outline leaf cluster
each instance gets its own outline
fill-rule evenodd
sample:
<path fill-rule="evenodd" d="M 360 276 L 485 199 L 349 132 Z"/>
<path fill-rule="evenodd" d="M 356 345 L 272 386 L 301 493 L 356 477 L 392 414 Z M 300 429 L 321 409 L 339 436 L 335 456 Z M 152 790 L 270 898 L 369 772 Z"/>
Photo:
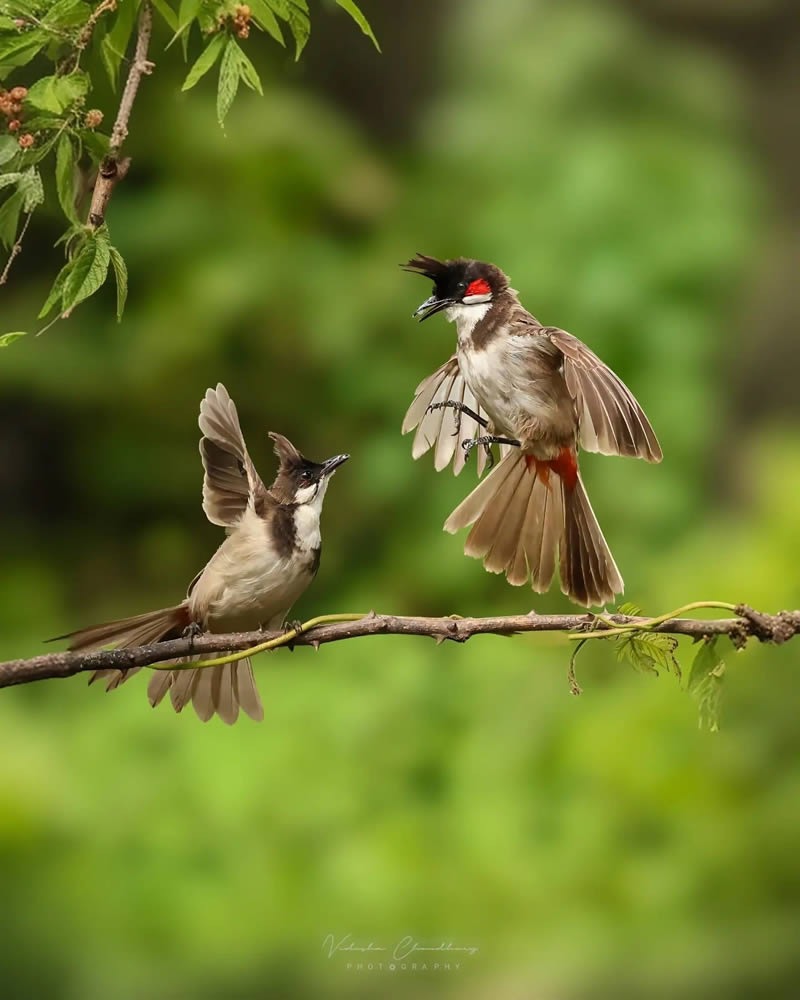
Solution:
<path fill-rule="evenodd" d="M 68 260 L 57 276 L 40 313 L 40 318 L 58 308 L 56 319 L 68 316 L 75 307 L 99 289 L 112 269 L 117 281 L 117 317 L 121 318 L 127 287 L 126 267 L 118 250 L 110 242 L 107 228 L 85 221 L 87 200 L 104 157 L 119 153 L 110 146 L 115 110 L 88 107 L 97 82 L 93 74 L 104 71 L 113 91 L 119 93 L 143 18 L 164 22 L 171 36 L 166 49 L 189 61 L 190 52 L 200 44 L 200 54 L 194 57 L 182 88 L 189 91 L 218 63 L 217 118 L 222 126 L 242 83 L 263 96 L 261 77 L 244 47 L 252 29 L 267 34 L 284 48 L 290 39 L 298 59 L 310 37 L 311 19 L 307 0 L 251 0 L 246 4 L 227 0 L 99 0 L 0 0 L 0 83 L 21 92 L 19 118 L 0 141 L 0 243 L 15 257 L 30 216 L 44 201 L 47 187 L 53 190 L 68 227 L 57 243 L 64 245 Z M 377 47 L 377 41 L 364 15 L 353 0 L 336 1 Z M 88 59 L 86 52 L 98 52 L 99 60 Z M 0 347 L 16 339 L 16 335 L 0 341 Z"/>

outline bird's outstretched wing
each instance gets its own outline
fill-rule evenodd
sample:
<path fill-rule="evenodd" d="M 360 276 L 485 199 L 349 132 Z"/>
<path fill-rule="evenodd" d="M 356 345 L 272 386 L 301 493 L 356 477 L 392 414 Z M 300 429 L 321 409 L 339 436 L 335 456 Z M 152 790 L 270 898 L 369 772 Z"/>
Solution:
<path fill-rule="evenodd" d="M 444 469 L 452 461 L 454 475 L 458 475 L 464 467 L 467 455 L 460 443 L 466 439 L 473 439 L 485 432 L 483 427 L 467 414 L 450 407 L 429 411 L 428 407 L 434 403 L 452 401 L 465 405 L 484 420 L 488 419 L 461 374 L 455 355 L 419 384 L 415 392 L 415 396 L 403 420 L 401 433 L 405 434 L 416 428 L 412 449 L 412 457 L 416 460 L 429 450 L 434 448 L 434 464 L 437 471 Z M 488 458 L 484 449 L 480 446 L 477 450 L 477 467 L 479 476 L 483 473 Z"/>
<path fill-rule="evenodd" d="M 210 522 L 223 527 L 232 527 L 241 518 L 248 506 L 256 501 L 266 490 L 248 454 L 240 426 L 235 405 L 224 386 L 219 382 L 215 389 L 208 389 L 200 405 L 199 426 L 203 436 L 200 442 L 200 450 L 205 472 L 203 488 L 203 509 Z"/>
<path fill-rule="evenodd" d="M 659 462 L 662 458 L 662 451 L 651 424 L 636 399 L 621 379 L 578 339 L 565 331 L 555 328 L 543 328 L 542 333 L 548 337 L 561 353 L 564 359 L 563 371 L 568 390 L 576 402 L 580 424 L 580 444 L 587 451 L 619 456 L 638 457 L 650 462 Z"/>

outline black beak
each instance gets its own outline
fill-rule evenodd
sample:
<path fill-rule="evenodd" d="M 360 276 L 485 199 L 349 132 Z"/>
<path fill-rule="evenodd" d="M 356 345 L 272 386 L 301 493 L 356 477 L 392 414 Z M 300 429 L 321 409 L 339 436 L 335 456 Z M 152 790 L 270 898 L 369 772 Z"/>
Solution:
<path fill-rule="evenodd" d="M 419 317 L 421 322 L 438 312 L 450 306 L 455 304 L 456 300 L 452 298 L 440 298 L 434 293 L 417 308 L 413 315 L 413 318 Z"/>
<path fill-rule="evenodd" d="M 350 456 L 347 454 L 341 454 L 328 459 L 322 465 L 320 476 L 320 479 L 333 474 L 338 467 L 348 460 Z"/>

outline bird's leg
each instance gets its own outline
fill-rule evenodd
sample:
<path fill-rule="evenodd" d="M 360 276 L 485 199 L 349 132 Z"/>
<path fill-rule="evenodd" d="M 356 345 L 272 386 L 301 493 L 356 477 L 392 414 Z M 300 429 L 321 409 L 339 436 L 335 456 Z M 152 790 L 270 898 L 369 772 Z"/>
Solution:
<path fill-rule="evenodd" d="M 488 427 L 488 421 L 483 418 L 464 403 L 452 400 L 448 400 L 430 404 L 427 408 L 426 413 L 445 408 L 451 408 L 455 410 L 459 413 L 465 414 L 474 420 L 485 429 Z M 460 429 L 458 425 L 452 436 L 457 436 Z"/>
<path fill-rule="evenodd" d="M 491 449 L 491 444 L 505 444 L 520 447 L 521 443 L 516 439 L 492 435 L 485 435 L 470 439 L 466 439 L 462 441 L 462 447 L 466 454 L 467 460 L 473 448 L 477 446 L 483 446 L 486 452 L 488 460 L 488 467 L 491 468 L 494 463 L 494 458 Z"/>

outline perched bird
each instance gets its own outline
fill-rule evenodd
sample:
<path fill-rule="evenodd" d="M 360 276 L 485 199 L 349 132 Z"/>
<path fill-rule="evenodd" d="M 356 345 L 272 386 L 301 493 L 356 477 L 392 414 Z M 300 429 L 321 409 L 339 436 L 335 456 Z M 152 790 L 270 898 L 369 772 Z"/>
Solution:
<path fill-rule="evenodd" d="M 437 471 L 452 461 L 458 475 L 471 448 L 481 444 L 479 473 L 492 444 L 500 443 L 503 456 L 498 465 L 451 514 L 443 528 L 452 533 L 472 524 L 464 553 L 482 559 L 488 572 L 504 573 L 511 584 L 520 585 L 530 579 L 534 591 L 549 589 L 558 559 L 562 591 L 581 606 L 603 605 L 623 591 L 623 581 L 591 507 L 578 469 L 578 447 L 603 454 L 639 457 L 651 462 L 661 461 L 662 451 L 647 417 L 627 386 L 580 340 L 560 329 L 544 326 L 522 306 L 506 275 L 493 264 L 463 258 L 443 261 L 419 254 L 402 267 L 434 281 L 434 292 L 413 314 L 423 320 L 441 311 L 457 328 L 457 352 L 419 386 L 403 423 L 403 434 L 417 427 L 413 448 L 415 459 L 433 447 Z M 457 438 L 463 435 L 462 449 L 457 448 Z"/>
<path fill-rule="evenodd" d="M 307 459 L 282 434 L 270 433 L 280 465 L 272 486 L 265 488 L 248 454 L 234 403 L 222 383 L 207 391 L 199 409 L 200 449 L 204 469 L 203 510 L 211 522 L 227 529 L 227 538 L 188 587 L 187 598 L 177 606 L 79 630 L 57 638 L 69 639 L 71 650 L 92 650 L 110 646 L 124 648 L 153 643 L 200 631 L 216 633 L 280 628 L 292 606 L 317 574 L 321 554 L 320 515 L 331 474 L 350 456 L 342 453 L 320 464 Z M 217 667 L 154 671 L 147 692 L 151 704 L 157 706 L 168 692 L 177 713 L 191 700 L 199 717 L 206 722 L 216 712 L 225 723 L 235 723 L 240 709 L 257 721 L 264 717 L 249 658 Z M 107 690 L 113 690 L 137 671 L 97 670 L 89 680 L 107 679 Z"/>

